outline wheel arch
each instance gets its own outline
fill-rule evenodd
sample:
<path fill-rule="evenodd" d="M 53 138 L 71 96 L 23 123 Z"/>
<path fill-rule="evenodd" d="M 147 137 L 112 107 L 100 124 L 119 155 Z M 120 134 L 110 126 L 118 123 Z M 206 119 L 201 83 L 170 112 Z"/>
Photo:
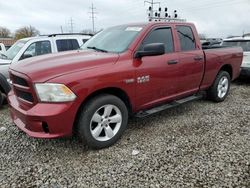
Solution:
<path fill-rule="evenodd" d="M 220 69 L 218 73 L 222 71 L 225 71 L 229 73 L 231 79 L 233 79 L 233 69 L 231 65 L 230 64 L 227 64 L 223 65 Z"/>
<path fill-rule="evenodd" d="M 99 95 L 106 94 L 114 95 L 115 96 L 122 100 L 126 106 L 128 110 L 129 115 L 132 115 L 133 111 L 132 109 L 132 105 L 129 97 L 127 93 L 123 90 L 119 88 L 115 87 L 106 87 L 108 88 L 103 88 L 95 91 L 87 96 L 82 102 L 77 111 L 74 123 L 73 130 L 76 126 L 76 124 L 80 114 L 81 110 L 86 103 L 86 102 L 95 97 Z"/>

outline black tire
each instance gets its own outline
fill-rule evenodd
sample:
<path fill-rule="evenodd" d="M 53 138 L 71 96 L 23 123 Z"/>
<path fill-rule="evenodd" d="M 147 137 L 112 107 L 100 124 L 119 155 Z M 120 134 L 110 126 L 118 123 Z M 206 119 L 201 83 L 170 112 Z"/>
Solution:
<path fill-rule="evenodd" d="M 209 99 L 215 102 L 220 102 L 224 101 L 228 94 L 230 89 L 231 82 L 231 78 L 228 72 L 224 71 L 220 71 L 216 77 L 216 78 L 213 84 L 209 89 L 207 93 Z M 219 89 L 220 83 L 221 80 L 222 82 L 222 79 L 226 79 L 227 80 L 227 84 L 224 85 L 223 89 L 224 89 L 223 93 L 220 93 Z M 226 86 L 227 85 L 227 88 Z"/>
<path fill-rule="evenodd" d="M 122 100 L 115 96 L 106 94 L 102 94 L 95 97 L 86 102 L 86 103 L 80 110 L 76 124 L 76 133 L 80 140 L 82 141 L 90 147 L 94 149 L 99 149 L 108 147 L 112 145 L 117 142 L 117 140 L 121 137 L 127 126 L 128 120 L 128 111 L 126 106 Z M 108 120 L 107 117 L 104 117 L 105 113 L 106 107 L 110 105 L 114 107 L 108 118 L 112 118 L 111 113 L 115 114 L 117 110 L 121 118 L 120 123 L 108 123 L 110 122 L 103 123 L 97 123 L 93 120 L 95 115 L 100 113 L 103 107 L 103 115 L 99 116 L 103 117 L 101 122 Z M 92 134 L 95 128 L 101 125 L 104 132 L 100 132 L 99 138 L 95 138 Z M 107 130 L 107 126 L 113 130 L 112 131 L 116 130 L 117 132 L 108 140 L 103 140 L 101 141 L 97 139 L 103 139 L 108 137 Z M 116 126 L 119 124 L 119 130 Z M 96 126 L 94 129 L 93 126 Z M 105 135 L 105 137 L 101 136 Z M 111 127 L 114 126 L 115 128 Z M 115 125 L 110 124 L 116 124 Z"/>
<path fill-rule="evenodd" d="M 0 109 L 2 107 L 4 99 L 3 93 L 0 91 Z"/>

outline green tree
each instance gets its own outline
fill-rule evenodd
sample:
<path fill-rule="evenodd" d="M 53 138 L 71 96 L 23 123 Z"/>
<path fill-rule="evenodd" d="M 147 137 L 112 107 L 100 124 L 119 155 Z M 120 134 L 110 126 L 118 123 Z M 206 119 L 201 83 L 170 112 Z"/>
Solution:
<path fill-rule="evenodd" d="M 0 38 L 6 38 L 10 37 L 11 32 L 10 31 L 8 28 L 4 27 L 1 27 L 0 25 Z"/>
<path fill-rule="evenodd" d="M 36 36 L 40 34 L 40 33 L 35 27 L 31 26 L 26 26 L 22 27 L 15 31 L 15 39 L 18 39 L 16 40 L 23 38 Z"/>

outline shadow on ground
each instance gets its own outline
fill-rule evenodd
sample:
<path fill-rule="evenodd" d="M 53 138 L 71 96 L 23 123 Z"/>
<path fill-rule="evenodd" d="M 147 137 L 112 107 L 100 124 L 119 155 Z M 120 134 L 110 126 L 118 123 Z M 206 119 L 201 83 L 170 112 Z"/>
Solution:
<path fill-rule="evenodd" d="M 238 85 L 242 85 L 247 86 L 245 85 L 250 86 L 250 76 L 248 77 L 240 77 L 233 82 Z"/>

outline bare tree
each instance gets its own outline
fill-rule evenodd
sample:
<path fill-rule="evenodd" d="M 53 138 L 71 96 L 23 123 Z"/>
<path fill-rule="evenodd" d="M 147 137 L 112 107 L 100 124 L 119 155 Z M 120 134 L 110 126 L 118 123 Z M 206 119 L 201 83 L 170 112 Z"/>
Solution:
<path fill-rule="evenodd" d="M 0 37 L 2 38 L 6 38 L 10 37 L 11 32 L 10 31 L 8 28 L 4 27 L 1 27 L 0 25 Z"/>
<path fill-rule="evenodd" d="M 29 37 L 36 36 L 40 34 L 40 33 L 35 27 L 31 26 L 25 26 L 23 27 L 19 28 L 21 29 L 16 30 L 15 34 L 15 38 L 18 39 Z"/>

